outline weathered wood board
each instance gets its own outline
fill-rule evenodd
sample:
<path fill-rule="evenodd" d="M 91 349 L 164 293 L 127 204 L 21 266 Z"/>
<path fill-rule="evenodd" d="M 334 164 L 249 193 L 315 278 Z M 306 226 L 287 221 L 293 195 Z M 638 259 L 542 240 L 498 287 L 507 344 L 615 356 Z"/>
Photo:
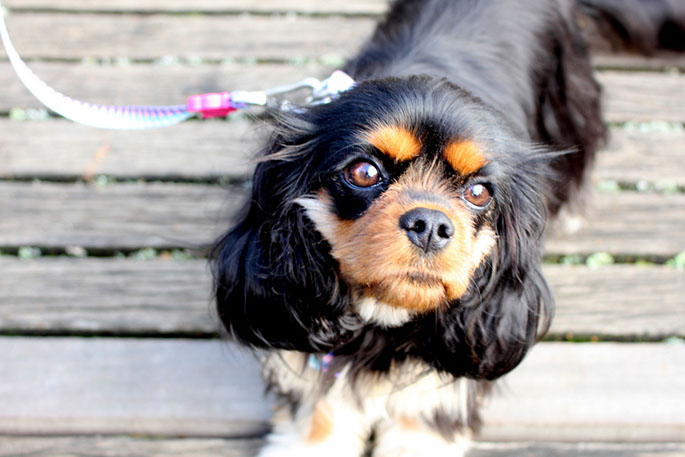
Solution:
<path fill-rule="evenodd" d="M 24 245 L 53 248 L 72 246 L 100 249 L 134 249 L 144 247 L 170 248 L 179 247 L 201 248 L 210 245 L 219 233 L 228 228 L 230 217 L 243 203 L 243 197 L 236 188 L 231 192 L 217 186 L 153 183 L 127 183 L 102 186 L 71 184 L 0 182 L 0 201 L 6 202 L 0 208 L 0 247 Z M 685 249 L 685 225 L 683 221 L 685 194 L 666 195 L 630 192 L 618 193 L 598 193 L 590 199 L 587 217 L 581 229 L 575 233 L 556 235 L 548 241 L 547 252 L 551 254 L 587 254 L 603 251 L 618 255 L 650 255 L 670 257 Z"/>
<path fill-rule="evenodd" d="M 100 457 L 187 456 L 247 457 L 255 454 L 270 413 L 253 358 L 216 339 L 218 321 L 213 310 L 209 271 L 205 260 L 169 260 L 164 252 L 161 259 L 146 261 L 130 258 L 0 257 L 0 335 L 16 334 L 34 337 L 0 337 L 0 456 Z M 229 122 L 189 122 L 171 129 L 147 132 L 101 132 L 56 119 L 20 122 L 6 118 L 42 106 L 22 87 L 0 49 L 0 248 L 14 253 L 23 244 L 79 253 L 77 246 L 99 255 L 147 247 L 163 249 L 207 247 L 242 203 L 259 135 L 240 115 Z M 102 104 L 181 104 L 189 94 L 230 89 L 261 89 L 311 76 L 324 76 L 357 50 L 387 6 L 387 0 L 4 0 L 11 37 L 34 71 L 53 87 L 75 98 Z M 499 441 L 478 443 L 468 457 L 679 457 L 685 454 L 684 344 L 578 344 L 542 343 L 502 385 L 502 396 L 489 402 L 484 439 Z M 617 191 L 594 194 L 581 232 L 551 238 L 547 253 L 577 256 L 605 250 L 628 261 L 632 255 L 662 260 L 685 250 L 685 75 L 685 54 L 662 54 L 652 58 L 606 54 L 598 41 L 591 40 L 598 78 L 604 87 L 605 119 L 614 124 L 611 142 L 599 155 L 593 179 L 616 181 L 629 187 L 666 189 L 674 194 Z M 550 336 L 583 339 L 595 336 L 622 341 L 685 336 L 685 271 L 663 266 L 634 264 L 601 267 L 544 265 L 559 304 Z M 51 335 L 115 335 L 119 338 L 39 337 Z M 113 184 L 99 175 L 131 181 Z M 63 183 L 31 183 L 36 177 Z M 228 190 L 209 182 L 234 183 Z M 78 179 L 99 185 L 74 183 Z"/>
<path fill-rule="evenodd" d="M 33 71 L 57 90 L 77 99 L 94 103 L 111 104 L 182 104 L 190 94 L 238 89 L 257 90 L 297 81 L 309 76 L 327 76 L 334 66 L 313 65 L 280 65 L 268 64 L 252 65 L 229 63 L 218 65 L 114 65 L 100 66 L 55 62 L 31 63 Z M 605 119 L 612 122 L 657 120 L 677 122 L 685 122 L 685 75 L 653 72 L 629 73 L 604 71 L 597 74 L 598 79 L 605 89 Z M 6 112 L 13 108 L 42 108 L 41 104 L 26 91 L 14 74 L 9 64 L 0 62 L 0 112 Z"/>
<path fill-rule="evenodd" d="M 261 440 L 237 440 L 214 438 L 201 438 L 183 439 L 87 436 L 73 437 L 0 437 L 0 457 L 170 457 L 255 457 L 261 443 Z M 467 457 L 681 457 L 685 452 L 685 444 L 673 443 L 628 444 L 624 443 L 506 443 L 476 442 Z"/>
<path fill-rule="evenodd" d="M 0 119 L 0 131 L 4 132 L 0 144 L 0 177 L 13 178 L 29 177 L 77 179 L 89 180 L 98 175 L 103 175 L 124 179 L 179 179 L 192 180 L 213 179 L 246 180 L 253 167 L 252 159 L 261 141 L 262 129 L 255 124 L 242 121 L 230 122 L 213 121 L 184 123 L 171 128 L 146 131 L 106 131 L 94 129 L 63 120 L 28 122 L 18 122 Z"/>
<path fill-rule="evenodd" d="M 113 2 L 102 0 L 10 0 L 5 2 L 9 8 L 21 10 L 29 10 L 71 12 L 89 12 L 168 13 L 188 12 L 197 13 L 224 14 L 254 14 L 261 13 L 278 14 L 295 12 L 299 14 L 343 14 L 362 15 L 366 14 L 379 15 L 387 9 L 388 0 L 258 0 L 148 0 L 144 2 L 137 0 L 120 0 Z"/>
<path fill-rule="evenodd" d="M 215 335 L 219 328 L 211 294 L 211 276 L 206 260 L 157 260 L 46 258 L 27 260 L 0 257 L 0 291 L 0 332 L 70 333 L 79 332 L 114 334 L 184 334 Z M 555 337 L 581 337 L 596 336 L 612 338 L 664 338 L 675 335 L 685 337 L 685 271 L 659 266 L 614 265 L 595 269 L 579 266 L 545 265 L 545 273 L 556 296 L 557 310 L 550 333 Z"/>
<path fill-rule="evenodd" d="M 126 179 L 144 177 L 150 179 L 225 179 L 238 180 L 248 178 L 252 168 L 251 160 L 269 131 L 265 125 L 237 119 L 231 122 L 188 122 L 169 129 L 145 131 L 103 131 L 60 120 L 25 122 L 0 119 L 0 131 L 4 132 L 0 145 L 0 178 L 32 177 L 78 179 L 90 179 L 98 174 Z M 612 129 L 607 148 L 599 153 L 594 171 L 595 178 L 613 180 L 625 183 L 649 182 L 654 183 L 666 182 L 685 187 L 685 129 L 659 132 L 643 132 Z"/>
<path fill-rule="evenodd" d="M 493 396 L 485 410 L 484 417 L 487 424 L 483 434 L 483 439 L 520 440 L 524 436 L 536 441 L 673 441 L 682 441 L 685 437 L 685 397 L 682 392 L 685 369 L 685 344 L 590 344 L 546 343 L 536 346 L 519 367 L 506 377 L 501 385 L 502 397 Z"/>
<path fill-rule="evenodd" d="M 0 339 L 0 363 L 4 368 L 0 396 L 0 434 L 152 434 L 164 436 L 244 437 L 263 432 L 270 413 L 267 403 L 261 396 L 261 386 L 255 362 L 247 355 L 237 353 L 229 343 L 219 341 L 114 339 L 104 338 L 4 338 Z M 685 376 L 685 345 L 647 344 L 642 345 L 541 343 L 505 381 L 499 394 L 491 400 L 485 410 L 486 425 L 483 434 L 485 440 L 534 440 L 645 441 L 681 441 L 685 435 L 685 402 L 679 381 Z"/>
<path fill-rule="evenodd" d="M 240 351 L 234 346 L 215 340 L 154 340 L 79 338 L 0 338 L 0 364 L 3 368 L 3 379 L 0 385 L 0 434 L 126 434 L 180 436 L 223 436 L 246 437 L 263 434 L 270 411 L 264 397 L 258 367 L 252 355 Z"/>
<path fill-rule="evenodd" d="M 371 33 L 377 20 L 370 18 L 350 18 L 335 16 L 316 18 L 292 15 L 286 17 L 245 15 L 236 16 L 192 15 L 143 15 L 55 14 L 24 13 L 10 15 L 7 20 L 8 28 L 17 49 L 25 59 L 39 58 L 44 59 L 70 60 L 96 57 L 100 58 L 119 57 L 136 60 L 153 60 L 163 56 L 174 56 L 192 59 L 240 59 L 252 61 L 290 61 L 304 59 L 318 60 L 323 56 L 349 56 Z"/>

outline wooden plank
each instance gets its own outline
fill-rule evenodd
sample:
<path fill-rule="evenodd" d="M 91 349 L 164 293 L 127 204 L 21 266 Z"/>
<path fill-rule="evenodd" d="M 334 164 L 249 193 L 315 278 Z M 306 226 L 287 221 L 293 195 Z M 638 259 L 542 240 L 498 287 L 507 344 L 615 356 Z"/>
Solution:
<path fill-rule="evenodd" d="M 544 265 L 545 275 L 551 286 L 557 302 L 557 310 L 550 331 L 551 336 L 575 337 L 580 336 L 598 336 L 618 338 L 665 338 L 671 335 L 685 336 L 685 271 L 660 266 L 644 267 L 632 265 L 616 265 L 599 268 L 591 268 L 580 266 Z"/>
<path fill-rule="evenodd" d="M 500 387 L 502 395 L 491 398 L 484 412 L 486 425 L 481 438 L 485 440 L 586 441 L 682 441 L 685 436 L 685 397 L 681 395 L 685 370 L 685 345 L 643 344 L 596 344 L 546 343 L 538 345 L 516 370 L 506 377 Z"/>
<path fill-rule="evenodd" d="M 467 457 L 681 457 L 685 451 L 685 445 L 677 443 L 633 443 L 629 444 L 623 443 L 499 443 L 477 442 Z"/>
<path fill-rule="evenodd" d="M 240 179 L 245 178 L 251 169 L 248 157 L 256 150 L 262 129 L 246 122 L 218 122 L 186 123 L 171 129 L 147 131 L 111 132 L 92 129 L 61 120 L 41 122 L 18 122 L 0 119 L 0 128 L 5 134 L 0 142 L 0 176 L 57 176 L 84 177 L 100 174 L 121 177 L 153 177 L 216 178 L 222 176 Z M 685 133 L 681 131 L 661 132 L 630 132 L 614 129 L 607 150 L 599 155 L 596 173 L 598 178 L 629 182 L 647 181 L 652 182 L 668 181 L 681 185 L 685 184 L 685 156 L 680 152 L 685 146 Z M 50 140 L 47 146 L 45 140 L 48 136 Z"/>
<path fill-rule="evenodd" d="M 636 183 L 643 181 L 654 183 L 671 183 L 681 186 L 685 186 L 685 131 L 677 130 L 662 132 L 643 132 L 612 129 L 610 133 L 610 140 L 605 149 L 598 154 L 593 173 L 596 179 L 612 180 L 624 183 Z"/>
<path fill-rule="evenodd" d="M 270 411 L 263 397 L 263 388 L 255 358 L 225 342 L 193 340 L 162 340 L 50 338 L 4 338 L 0 339 L 0 363 L 3 367 L 3 381 L 0 385 L 0 434 L 58 435 L 65 434 L 125 434 L 148 435 L 246 437 L 263 434 Z"/>
<path fill-rule="evenodd" d="M 117 249 L 133 249 L 141 246 L 202 248 L 211 244 L 218 233 L 228 226 L 229 215 L 234 213 L 243 203 L 240 193 L 230 193 L 216 186 L 165 184 L 120 184 L 108 186 L 77 185 L 60 185 L 44 183 L 0 183 L 0 201 L 4 202 L 0 210 L 0 246 L 32 245 L 54 247 L 75 245 L 88 248 Z"/>
<path fill-rule="evenodd" d="M 233 437 L 261 433 L 269 416 L 267 402 L 261 399 L 261 384 L 254 361 L 249 356 L 237 354 L 231 345 L 222 341 L 47 338 L 0 338 L 0 364 L 3 368 L 3 382 L 0 391 L 0 434 L 62 435 L 67 434 L 139 434 Z M 685 398 L 681 394 L 685 365 L 685 345 L 643 344 L 638 345 L 543 343 L 536 347 L 517 370 L 507 377 L 505 393 L 491 400 L 485 411 L 486 425 L 482 439 L 524 441 L 528 440 L 635 441 L 682 442 L 685 432 Z M 41 376 L 36 376 L 36 367 L 40 367 Z"/>
<path fill-rule="evenodd" d="M 671 257 L 685 249 L 685 194 L 646 194 L 630 192 L 604 194 L 598 192 L 589 196 L 583 221 L 577 231 L 570 233 L 559 230 L 549 236 L 546 245 L 546 252 L 550 254 L 589 254 L 597 252 L 607 252 L 613 255 L 656 256 Z"/>
<path fill-rule="evenodd" d="M 93 103 L 112 104 L 172 104 L 183 103 L 190 94 L 235 89 L 256 90 L 296 81 L 312 75 L 322 77 L 330 73 L 332 66 L 311 64 L 303 65 L 280 65 L 268 64 L 252 65 L 229 63 L 217 65 L 179 66 L 147 65 L 99 66 L 52 62 L 31 63 L 33 71 L 57 90 L 77 99 Z M 598 79 L 605 87 L 605 104 L 604 109 L 606 120 L 614 122 L 659 120 L 677 122 L 685 122 L 685 75 L 643 72 L 624 73 L 608 71 L 598 73 Z M 0 62 L 0 112 L 7 112 L 13 108 L 44 108 L 23 86 L 7 62 Z M 342 63 L 342 58 L 331 60 Z"/>
<path fill-rule="evenodd" d="M 229 440 L 216 438 L 166 439 L 157 438 L 84 436 L 74 437 L 34 437 L 0 436 L 0 457 L 37 457 L 48 456 L 71 457 L 95 456 L 102 457 L 253 457 L 257 452 L 261 444 L 261 440 Z M 540 443 L 510 443 L 476 442 L 467 457 L 681 457 L 685 452 L 685 445 L 678 443 Z"/>
<path fill-rule="evenodd" d="M 100 186 L 80 184 L 66 185 L 47 183 L 0 182 L 0 247 L 33 246 L 56 248 L 67 246 L 81 246 L 86 248 L 119 249 L 187 247 L 200 248 L 209 244 L 229 225 L 230 216 L 243 204 L 242 191 L 228 192 L 218 186 L 128 183 Z M 557 234 L 548 241 L 548 254 L 588 254 L 603 251 L 616 255 L 631 255 L 671 257 L 685 249 L 685 225 L 683 221 L 685 194 L 665 195 L 627 192 L 614 194 L 597 193 L 590 201 L 585 222 L 577 232 L 570 234 Z"/>
<path fill-rule="evenodd" d="M 0 331 L 8 332 L 67 333 L 79 332 L 117 334 L 216 334 L 219 326 L 213 309 L 210 274 L 205 260 L 168 261 L 156 260 L 45 258 L 28 260 L 6 257 L 0 259 Z M 545 273 L 557 299 L 557 310 L 550 333 L 554 337 L 582 337 L 596 336 L 627 339 L 636 338 L 662 339 L 671 336 L 685 337 L 685 309 L 682 298 L 685 294 L 685 271 L 660 266 L 644 267 L 629 265 L 617 265 L 594 269 L 545 264 Z"/>
<path fill-rule="evenodd" d="M 264 133 L 260 127 L 243 121 L 228 122 L 212 121 L 183 123 L 172 128 L 143 131 L 110 131 L 94 129 L 63 120 L 32 122 L 11 121 L 7 119 L 0 119 L 0 130 L 4 133 L 0 141 L 0 177 L 13 178 L 41 177 L 90 180 L 99 174 L 123 179 L 159 179 L 216 180 L 220 179 L 245 180 L 253 169 L 252 159 L 260 143 L 260 133 Z"/>
<path fill-rule="evenodd" d="M 185 14 L 240 15 L 250 14 L 265 15 L 286 15 L 291 20 L 293 14 L 312 15 L 320 17 L 328 15 L 354 17 L 372 21 L 362 26 L 366 32 L 363 36 L 368 36 L 375 23 L 386 9 L 387 0 L 373 0 L 368 2 L 357 0 L 350 1 L 336 0 L 324 2 L 313 0 L 265 0 L 258 2 L 247 0 L 235 0 L 228 2 L 217 0 L 201 0 L 194 2 L 183 0 L 164 1 L 160 0 L 147 0 L 143 3 L 135 0 L 125 0 L 114 3 L 100 0 L 61 0 L 54 2 L 47 2 L 43 0 L 17 0 L 9 2 L 9 8 L 13 11 L 22 11 L 23 14 L 15 14 L 13 21 L 29 12 L 39 12 L 43 14 L 49 12 L 73 13 L 80 15 L 87 13 L 115 13 L 129 17 L 136 14 Z M 605 44 L 598 42 L 597 37 L 590 35 L 589 40 L 594 49 L 593 63 L 597 68 L 659 71 L 685 68 L 685 59 L 682 54 L 664 52 L 648 58 L 633 54 L 612 54 L 607 52 Z M 343 40 L 335 49 L 346 50 L 346 56 L 352 50 L 359 48 L 360 41 L 347 42 Z M 241 35 L 243 42 L 256 34 Z M 323 37 L 317 35 L 317 40 Z M 37 54 L 29 57 L 39 57 Z"/>
<path fill-rule="evenodd" d="M 388 0 L 328 0 L 324 2 L 316 0 L 261 0 L 257 2 L 253 0 L 163 0 L 119 0 L 115 2 L 109 2 L 105 0 L 11 0 L 6 2 L 9 9 L 16 10 L 29 10 L 72 12 L 86 11 L 91 12 L 146 13 L 150 12 L 161 13 L 193 12 L 200 13 L 222 14 L 251 13 L 263 13 L 282 14 L 286 13 L 315 14 L 379 15 L 387 9 Z"/>
<path fill-rule="evenodd" d="M 87 436 L 55 437 L 38 437 L 0 436 L 0 457 L 159 457 L 254 457 L 263 441 L 257 439 L 183 438 L 171 439 L 135 437 Z M 664 455 L 658 457 L 670 457 L 668 454 Z"/>
<path fill-rule="evenodd" d="M 316 18 L 292 15 L 284 17 L 256 16 L 147 15 L 43 14 L 12 14 L 7 20 L 11 37 L 19 53 L 25 58 L 72 59 L 122 57 L 147 60 L 167 56 L 175 56 L 193 59 L 224 59 L 271 60 L 318 59 L 328 54 L 349 56 L 374 31 L 375 19 L 361 17 L 349 18 L 337 16 Z"/>
<path fill-rule="evenodd" d="M 189 122 L 167 129 L 144 131 L 103 131 L 82 126 L 63 120 L 52 120 L 40 122 L 25 122 L 0 119 L 0 129 L 3 133 L 0 143 L 0 177 L 42 177 L 89 178 L 95 175 L 105 175 L 119 178 L 202 179 L 246 179 L 252 168 L 250 159 L 268 133 L 268 128 L 235 119 L 231 122 Z M 594 172 L 595 178 L 630 183 L 642 181 L 654 183 L 669 182 L 685 187 L 685 131 L 653 132 L 633 132 L 612 128 L 610 141 L 606 150 L 599 154 Z"/>
<path fill-rule="evenodd" d="M 220 65 L 200 65 L 196 66 L 174 65 L 122 65 L 102 66 L 83 64 L 37 62 L 30 65 L 33 71 L 57 90 L 75 98 L 93 103 L 110 104 L 171 105 L 185 102 L 188 96 L 193 94 L 237 89 L 246 90 L 257 90 L 297 81 L 309 76 L 327 76 L 332 68 L 312 64 L 294 65 L 224 63 Z M 9 63 L 3 61 L 0 65 L 0 112 L 6 112 L 13 108 L 33 109 L 43 107 L 23 86 L 16 76 Z"/>
<path fill-rule="evenodd" d="M 5 257 L 0 259 L 0 269 L 3 273 L 0 283 L 0 329 L 9 332 L 54 332 L 61 333 L 82 332 L 120 334 L 163 334 L 167 333 L 216 334 L 219 328 L 218 319 L 214 312 L 209 268 L 205 260 L 172 261 L 158 260 L 141 261 L 88 258 L 81 259 L 57 258 L 45 258 L 27 260 Z"/>
<path fill-rule="evenodd" d="M 605 89 L 604 106 L 605 120 L 617 122 L 628 120 L 645 121 L 660 120 L 664 121 L 681 122 L 685 121 L 685 76 L 676 73 L 629 73 L 609 71 L 597 73 L 598 79 Z"/>

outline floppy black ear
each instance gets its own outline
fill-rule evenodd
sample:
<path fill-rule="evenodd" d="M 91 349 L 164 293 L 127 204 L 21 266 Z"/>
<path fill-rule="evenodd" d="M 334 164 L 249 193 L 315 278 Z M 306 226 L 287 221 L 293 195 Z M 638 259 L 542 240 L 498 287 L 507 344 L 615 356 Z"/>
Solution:
<path fill-rule="evenodd" d="M 348 310 L 345 286 L 339 283 L 334 269 L 336 264 L 329 254 L 330 247 L 317 231 L 295 200 L 311 191 L 306 185 L 312 185 L 303 170 L 308 170 L 307 153 L 283 159 L 261 160 L 255 171 L 250 201 L 239 222 L 216 242 L 211 254 L 215 284 L 215 291 L 218 314 L 229 333 L 242 342 L 257 347 L 269 347 L 314 352 L 328 351 L 358 324 Z M 272 142 L 266 156 L 273 155 L 284 143 L 283 138 Z"/>
<path fill-rule="evenodd" d="M 437 335 L 442 341 L 433 340 L 432 345 L 436 351 L 435 365 L 456 375 L 464 375 L 480 379 L 495 379 L 515 368 L 538 338 L 546 332 L 553 313 L 553 298 L 541 271 L 542 238 L 545 226 L 547 201 L 544 196 L 549 192 L 552 176 L 549 170 L 549 160 L 537 152 L 517 164 L 518 170 L 514 178 L 500 184 L 498 189 L 501 193 L 494 228 L 497 235 L 497 247 L 474 274 L 474 285 L 468 295 L 458 305 L 436 315 L 440 330 Z"/>

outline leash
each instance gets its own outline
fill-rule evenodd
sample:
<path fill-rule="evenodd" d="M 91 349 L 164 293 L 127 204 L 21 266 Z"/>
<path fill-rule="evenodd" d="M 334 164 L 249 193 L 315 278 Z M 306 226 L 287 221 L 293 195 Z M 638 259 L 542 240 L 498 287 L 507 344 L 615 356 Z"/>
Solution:
<path fill-rule="evenodd" d="M 77 123 L 99 128 L 123 130 L 146 129 L 170 126 L 199 115 L 203 119 L 223 117 L 234 111 L 252 106 L 295 111 L 303 108 L 283 99 L 286 94 L 306 89 L 311 93 L 305 100 L 305 105 L 314 105 L 328 103 L 341 93 L 354 87 L 355 83 L 353 79 L 342 71 L 336 71 L 329 77 L 321 81 L 315 78 L 307 78 L 297 83 L 280 86 L 261 91 L 235 91 L 210 93 L 191 95 L 184 104 L 161 106 L 120 106 L 92 104 L 73 99 L 53 89 L 36 76 L 21 58 L 11 42 L 4 18 L 5 11 L 0 0 L 0 36 L 11 64 L 24 86 L 42 103 L 52 111 Z"/>

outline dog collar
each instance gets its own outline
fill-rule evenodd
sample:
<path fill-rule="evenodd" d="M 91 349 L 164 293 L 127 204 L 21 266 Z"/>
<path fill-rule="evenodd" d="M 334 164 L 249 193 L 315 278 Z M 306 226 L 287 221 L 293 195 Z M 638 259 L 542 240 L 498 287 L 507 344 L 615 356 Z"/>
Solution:
<path fill-rule="evenodd" d="M 327 373 L 329 370 L 333 361 L 334 357 L 333 353 L 331 352 L 324 355 L 310 354 L 308 358 L 308 366 L 313 369 L 319 372 L 323 373 Z M 336 378 L 340 373 L 335 373 Z"/>
<path fill-rule="evenodd" d="M 21 58 L 11 42 L 4 18 L 5 11 L 0 0 L 0 36 L 11 64 L 21 81 L 32 94 L 49 109 L 58 114 L 77 123 L 99 128 L 124 130 L 157 128 L 176 124 L 197 115 L 203 119 L 219 117 L 224 117 L 234 111 L 251 106 L 257 106 L 292 111 L 303 110 L 302 105 L 294 104 L 284 99 L 289 94 L 306 89 L 312 92 L 304 101 L 304 105 L 315 105 L 328 103 L 341 93 L 354 87 L 355 83 L 353 79 L 342 71 L 336 71 L 328 78 L 321 81 L 315 78 L 308 78 L 294 84 L 287 85 L 261 91 L 237 91 L 191 95 L 184 104 L 164 106 L 114 106 L 85 103 L 71 98 L 53 89 L 34 74 Z"/>

